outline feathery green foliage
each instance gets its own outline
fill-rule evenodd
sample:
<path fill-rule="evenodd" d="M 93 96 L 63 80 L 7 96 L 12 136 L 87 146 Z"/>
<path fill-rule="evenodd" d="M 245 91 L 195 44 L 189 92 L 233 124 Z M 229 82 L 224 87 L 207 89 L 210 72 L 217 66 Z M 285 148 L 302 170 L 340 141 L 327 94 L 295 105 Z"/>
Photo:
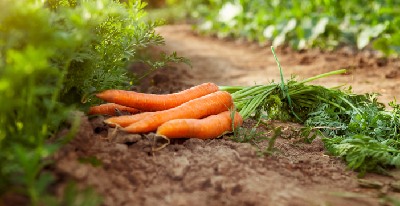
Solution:
<path fill-rule="evenodd" d="M 171 61 L 178 62 L 186 60 L 174 54 L 161 56 L 160 60 L 142 59 L 137 53 L 150 46 L 163 44 L 163 38 L 154 32 L 154 28 L 161 23 L 143 21 L 145 4 L 138 0 L 120 2 L 111 0 L 49 0 L 45 1 L 31 0 L 1 0 L 0 5 L 0 193 L 0 198 L 6 192 L 18 192 L 29 197 L 32 205 L 45 204 L 41 201 L 47 198 L 46 188 L 53 179 L 50 173 L 42 173 L 42 168 L 50 163 L 46 158 L 56 151 L 62 144 L 72 138 L 79 125 L 79 118 L 75 118 L 71 111 L 74 107 L 81 105 L 81 100 L 90 101 L 90 93 L 110 88 L 127 88 L 138 81 L 137 77 L 128 73 L 126 69 L 130 61 L 141 61 L 152 66 L 151 72 Z M 48 139 L 53 136 L 62 127 L 69 127 L 71 132 L 59 142 L 48 143 Z"/>
<path fill-rule="evenodd" d="M 323 138 L 326 149 L 333 155 L 343 157 L 348 164 L 349 168 L 360 171 L 361 175 L 368 171 L 378 171 L 389 166 L 400 167 L 400 105 L 394 102 L 390 103 L 392 110 L 386 110 L 384 105 L 378 102 L 375 94 L 353 94 L 349 89 L 345 91 L 340 89 L 306 84 L 316 79 L 323 78 L 331 75 L 345 73 L 344 69 L 323 74 L 301 81 L 291 79 L 287 82 L 273 83 L 266 85 L 244 86 L 223 86 L 219 88 L 232 93 L 235 104 L 243 118 L 256 118 L 275 119 L 302 123 L 307 127 L 306 131 L 310 131 L 316 128 L 328 137 Z M 305 136 L 309 136 L 310 132 L 304 132 Z"/>

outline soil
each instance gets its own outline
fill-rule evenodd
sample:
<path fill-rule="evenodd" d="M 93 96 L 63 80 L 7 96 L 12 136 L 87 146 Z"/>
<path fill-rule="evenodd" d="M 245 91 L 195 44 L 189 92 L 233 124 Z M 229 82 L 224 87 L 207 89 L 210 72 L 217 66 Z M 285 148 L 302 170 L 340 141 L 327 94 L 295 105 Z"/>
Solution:
<path fill-rule="evenodd" d="M 152 134 L 144 135 L 127 134 L 113 128 L 109 128 L 103 123 L 104 117 L 88 117 L 82 114 L 81 127 L 75 139 L 54 156 L 55 164 L 53 169 L 58 180 L 54 187 L 56 194 L 62 194 L 68 179 L 76 180 L 81 187 L 90 186 L 102 196 L 104 205 L 283 205 L 394 205 L 393 200 L 400 197 L 395 185 L 399 183 L 400 170 L 389 170 L 390 177 L 371 173 L 362 178 L 357 177 L 358 173 L 347 169 L 343 160 L 326 154 L 321 140 L 317 138 L 309 144 L 304 142 L 296 133 L 301 125 L 271 121 L 257 130 L 265 140 L 253 144 L 233 142 L 232 135 L 226 135 L 221 138 L 210 140 L 186 139 L 176 140 L 167 145 L 165 140 L 156 137 Z M 137 89 L 141 91 L 155 93 L 166 93 L 175 92 L 205 82 L 213 82 L 219 85 L 247 85 L 268 83 L 274 80 L 279 82 L 279 74 L 274 57 L 268 48 L 245 42 L 223 40 L 195 35 L 188 25 L 161 26 L 157 31 L 166 39 L 166 46 L 161 48 L 169 52 L 175 51 L 191 60 L 193 68 L 180 64 L 159 71 L 153 75 Z M 285 48 L 276 51 L 286 77 L 294 75 L 302 79 L 333 70 L 344 68 L 349 69 L 349 73 L 314 82 L 326 86 L 335 86 L 345 84 L 352 87 L 356 93 L 375 92 L 382 94 L 378 99 L 386 104 L 399 94 L 400 88 L 396 86 L 400 78 L 400 59 L 381 59 L 371 52 L 355 52 L 347 47 L 331 53 L 314 50 L 298 52 Z M 263 154 L 268 145 L 268 140 L 275 135 L 272 129 L 281 126 L 283 133 L 277 137 L 273 150 Z M 244 127 L 251 128 L 255 123 L 247 119 Z"/>

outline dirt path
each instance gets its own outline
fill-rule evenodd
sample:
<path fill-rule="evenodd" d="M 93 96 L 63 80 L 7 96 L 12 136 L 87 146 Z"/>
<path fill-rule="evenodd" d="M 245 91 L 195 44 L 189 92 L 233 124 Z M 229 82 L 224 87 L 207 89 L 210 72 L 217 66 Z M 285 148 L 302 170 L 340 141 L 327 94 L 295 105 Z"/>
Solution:
<path fill-rule="evenodd" d="M 382 205 L 389 198 L 400 198 L 390 185 L 400 179 L 400 171 L 391 171 L 393 177 L 387 177 L 369 173 L 365 178 L 369 187 L 373 183 L 380 183 L 374 188 L 362 187 L 355 172 L 347 170 L 343 161 L 337 158 L 325 155 L 322 141 L 318 138 L 310 144 L 303 143 L 295 133 L 299 125 L 275 122 L 269 122 L 272 127 L 283 126 L 283 134 L 277 138 L 273 155 L 260 155 L 260 151 L 264 149 L 268 142 L 264 141 L 254 146 L 248 143 L 235 143 L 227 136 L 213 140 L 177 140 L 161 150 L 152 151 L 164 143 L 162 139 L 156 139 L 151 135 L 129 135 L 103 125 L 103 116 L 89 119 L 83 115 L 83 122 L 79 133 L 72 143 L 65 147 L 55 156 L 56 164 L 54 169 L 60 180 L 56 187 L 59 194 L 63 192 L 65 176 L 75 179 L 83 186 L 91 186 L 104 197 L 104 205 L 275 205 Z M 193 65 L 192 70 L 182 64 L 168 70 L 163 70 L 153 76 L 151 81 L 157 91 L 164 92 L 176 91 L 202 82 L 214 82 L 220 85 L 250 85 L 256 83 L 265 83 L 279 79 L 279 73 L 272 55 L 269 50 L 246 44 L 242 44 L 195 36 L 187 25 L 161 27 L 158 31 L 166 40 L 167 51 L 175 51 L 191 60 Z M 344 67 L 350 68 L 350 74 L 323 80 L 318 83 L 330 86 L 346 83 L 353 86 L 355 92 L 379 92 L 383 94 L 381 100 L 387 103 L 400 91 L 396 84 L 400 77 L 400 65 L 399 61 L 391 60 L 387 62 L 360 54 L 353 56 L 344 52 L 323 54 L 317 51 L 312 51 L 301 54 L 279 49 L 278 54 L 286 76 L 296 74 L 301 79 Z M 273 136 L 271 128 L 261 127 L 257 132 L 264 132 L 263 136 L 269 138 Z M 97 160 L 95 165 L 90 161 L 81 161 L 86 159 Z M 245 125 L 250 128 L 254 123 L 249 121 Z"/>
<path fill-rule="evenodd" d="M 177 51 L 179 54 L 189 58 L 193 64 L 193 69 L 188 70 L 189 76 L 185 81 L 194 84 L 210 81 L 214 82 L 220 85 L 248 85 L 268 83 L 274 80 L 280 82 L 279 71 L 272 53 L 268 47 L 261 48 L 255 44 L 237 43 L 230 41 L 218 40 L 214 38 L 200 38 L 194 35 L 189 25 L 175 25 L 158 28 L 158 32 L 166 39 L 167 50 L 172 51 Z M 387 60 L 376 58 L 372 58 L 372 54 L 367 52 L 355 54 L 348 49 L 343 49 L 339 52 L 331 53 L 327 52 L 323 53 L 317 50 L 313 50 L 301 53 L 292 52 L 288 49 L 284 50 L 277 49 L 277 55 L 283 68 L 286 79 L 294 75 L 301 79 L 303 79 L 327 72 L 339 69 L 348 69 L 348 74 L 326 78 L 313 83 L 327 86 L 336 86 L 345 84 L 353 87 L 353 91 L 357 93 L 370 93 L 375 92 L 381 94 L 380 101 L 387 103 L 391 101 L 400 94 L 400 60 Z"/>

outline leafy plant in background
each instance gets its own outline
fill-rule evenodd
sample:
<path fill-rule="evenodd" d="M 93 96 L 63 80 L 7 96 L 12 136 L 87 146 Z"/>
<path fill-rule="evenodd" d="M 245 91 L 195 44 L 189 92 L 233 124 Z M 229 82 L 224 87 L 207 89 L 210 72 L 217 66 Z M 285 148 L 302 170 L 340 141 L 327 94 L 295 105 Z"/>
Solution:
<path fill-rule="evenodd" d="M 174 54 L 164 54 L 159 61 L 139 58 L 138 52 L 150 46 L 163 44 L 163 39 L 153 31 L 160 22 L 147 22 L 143 20 L 145 14 L 143 10 L 145 4 L 138 0 L 121 3 L 110 0 L 50 0 L 46 1 L 26 0 L 15 1 L 3 0 L 0 4 L 0 165 L 0 198 L 6 193 L 18 193 L 28 196 L 32 205 L 43 204 L 42 200 L 47 199 L 47 185 L 54 180 L 51 174 L 43 172 L 42 168 L 50 163 L 46 159 L 74 134 L 79 125 L 79 119 L 74 117 L 71 112 L 75 106 L 81 104 L 81 100 L 90 101 L 90 93 L 109 88 L 126 88 L 139 81 L 134 74 L 130 75 L 125 68 L 132 61 L 141 61 L 155 67 L 151 71 L 171 61 L 178 62 L 186 60 Z M 70 127 L 71 132 L 58 143 L 48 143 L 47 139 L 55 134 L 60 127 Z"/>
<path fill-rule="evenodd" d="M 314 1 L 308 0 L 304 1 L 262 0 L 217 0 L 199 1 L 191 1 L 196 7 L 190 10 L 192 18 L 202 18 L 196 28 L 200 31 L 207 34 L 216 34 L 220 37 L 244 38 L 261 44 L 270 43 L 274 46 L 287 44 L 296 49 L 303 49 L 317 47 L 332 49 L 343 44 L 350 44 L 362 50 L 373 41 L 373 47 L 388 55 L 399 54 L 400 50 L 399 40 L 400 36 L 400 17 L 396 14 L 400 13 L 400 2 L 391 0 L 373 1 L 362 0 L 350 1 L 340 0 Z"/>

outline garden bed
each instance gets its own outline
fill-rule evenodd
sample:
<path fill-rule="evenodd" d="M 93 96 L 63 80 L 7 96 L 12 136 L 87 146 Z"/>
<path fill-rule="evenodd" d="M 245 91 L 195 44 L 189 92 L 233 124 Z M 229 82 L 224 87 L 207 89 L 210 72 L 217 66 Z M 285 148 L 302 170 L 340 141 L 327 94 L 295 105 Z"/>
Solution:
<path fill-rule="evenodd" d="M 263 132 L 266 137 L 274 136 L 274 128 L 281 126 L 282 132 L 277 138 L 270 153 L 261 154 L 261 150 L 269 146 L 267 140 L 256 143 L 237 143 L 232 140 L 232 135 L 226 135 L 221 138 L 212 140 L 183 139 L 173 141 L 163 149 L 156 150 L 165 143 L 163 139 L 155 139 L 154 135 L 137 135 L 124 133 L 104 125 L 102 117 L 88 117 L 82 114 L 81 128 L 73 141 L 56 153 L 54 171 L 58 180 L 54 187 L 55 192 L 61 194 L 69 179 L 77 180 L 79 186 L 91 186 L 102 197 L 104 205 L 285 205 L 365 205 L 394 204 L 395 198 L 400 198 L 395 188 L 400 176 L 398 170 L 388 170 L 391 177 L 370 173 L 361 179 L 357 177 L 358 173 L 347 169 L 345 162 L 339 158 L 327 155 L 321 139 L 317 138 L 309 144 L 304 142 L 298 133 L 300 125 L 274 121 L 267 122 L 267 126 L 260 126 L 256 131 Z M 219 85 L 243 85 L 264 84 L 274 80 L 279 82 L 279 71 L 270 50 L 249 43 L 220 40 L 195 35 L 187 24 L 161 27 L 157 30 L 165 39 L 167 43 L 163 50 L 175 51 L 191 60 L 193 68 L 180 64 L 166 70 L 160 70 L 149 77 L 136 89 L 143 92 L 156 93 L 172 93 L 205 82 L 213 82 Z M 400 91 L 396 85 L 400 77 L 400 61 L 396 59 L 381 59 L 368 52 L 356 53 L 346 47 L 335 52 L 323 52 L 316 50 L 304 52 L 294 52 L 289 49 L 278 49 L 277 54 L 283 67 L 285 76 L 295 75 L 302 79 L 333 70 L 345 68 L 350 71 L 345 75 L 334 76 L 315 82 L 325 86 L 334 86 L 345 84 L 352 86 L 355 93 L 374 92 L 382 93 L 378 100 L 388 104 Z M 244 127 L 251 128 L 256 124 L 251 120 L 246 120 Z"/>

